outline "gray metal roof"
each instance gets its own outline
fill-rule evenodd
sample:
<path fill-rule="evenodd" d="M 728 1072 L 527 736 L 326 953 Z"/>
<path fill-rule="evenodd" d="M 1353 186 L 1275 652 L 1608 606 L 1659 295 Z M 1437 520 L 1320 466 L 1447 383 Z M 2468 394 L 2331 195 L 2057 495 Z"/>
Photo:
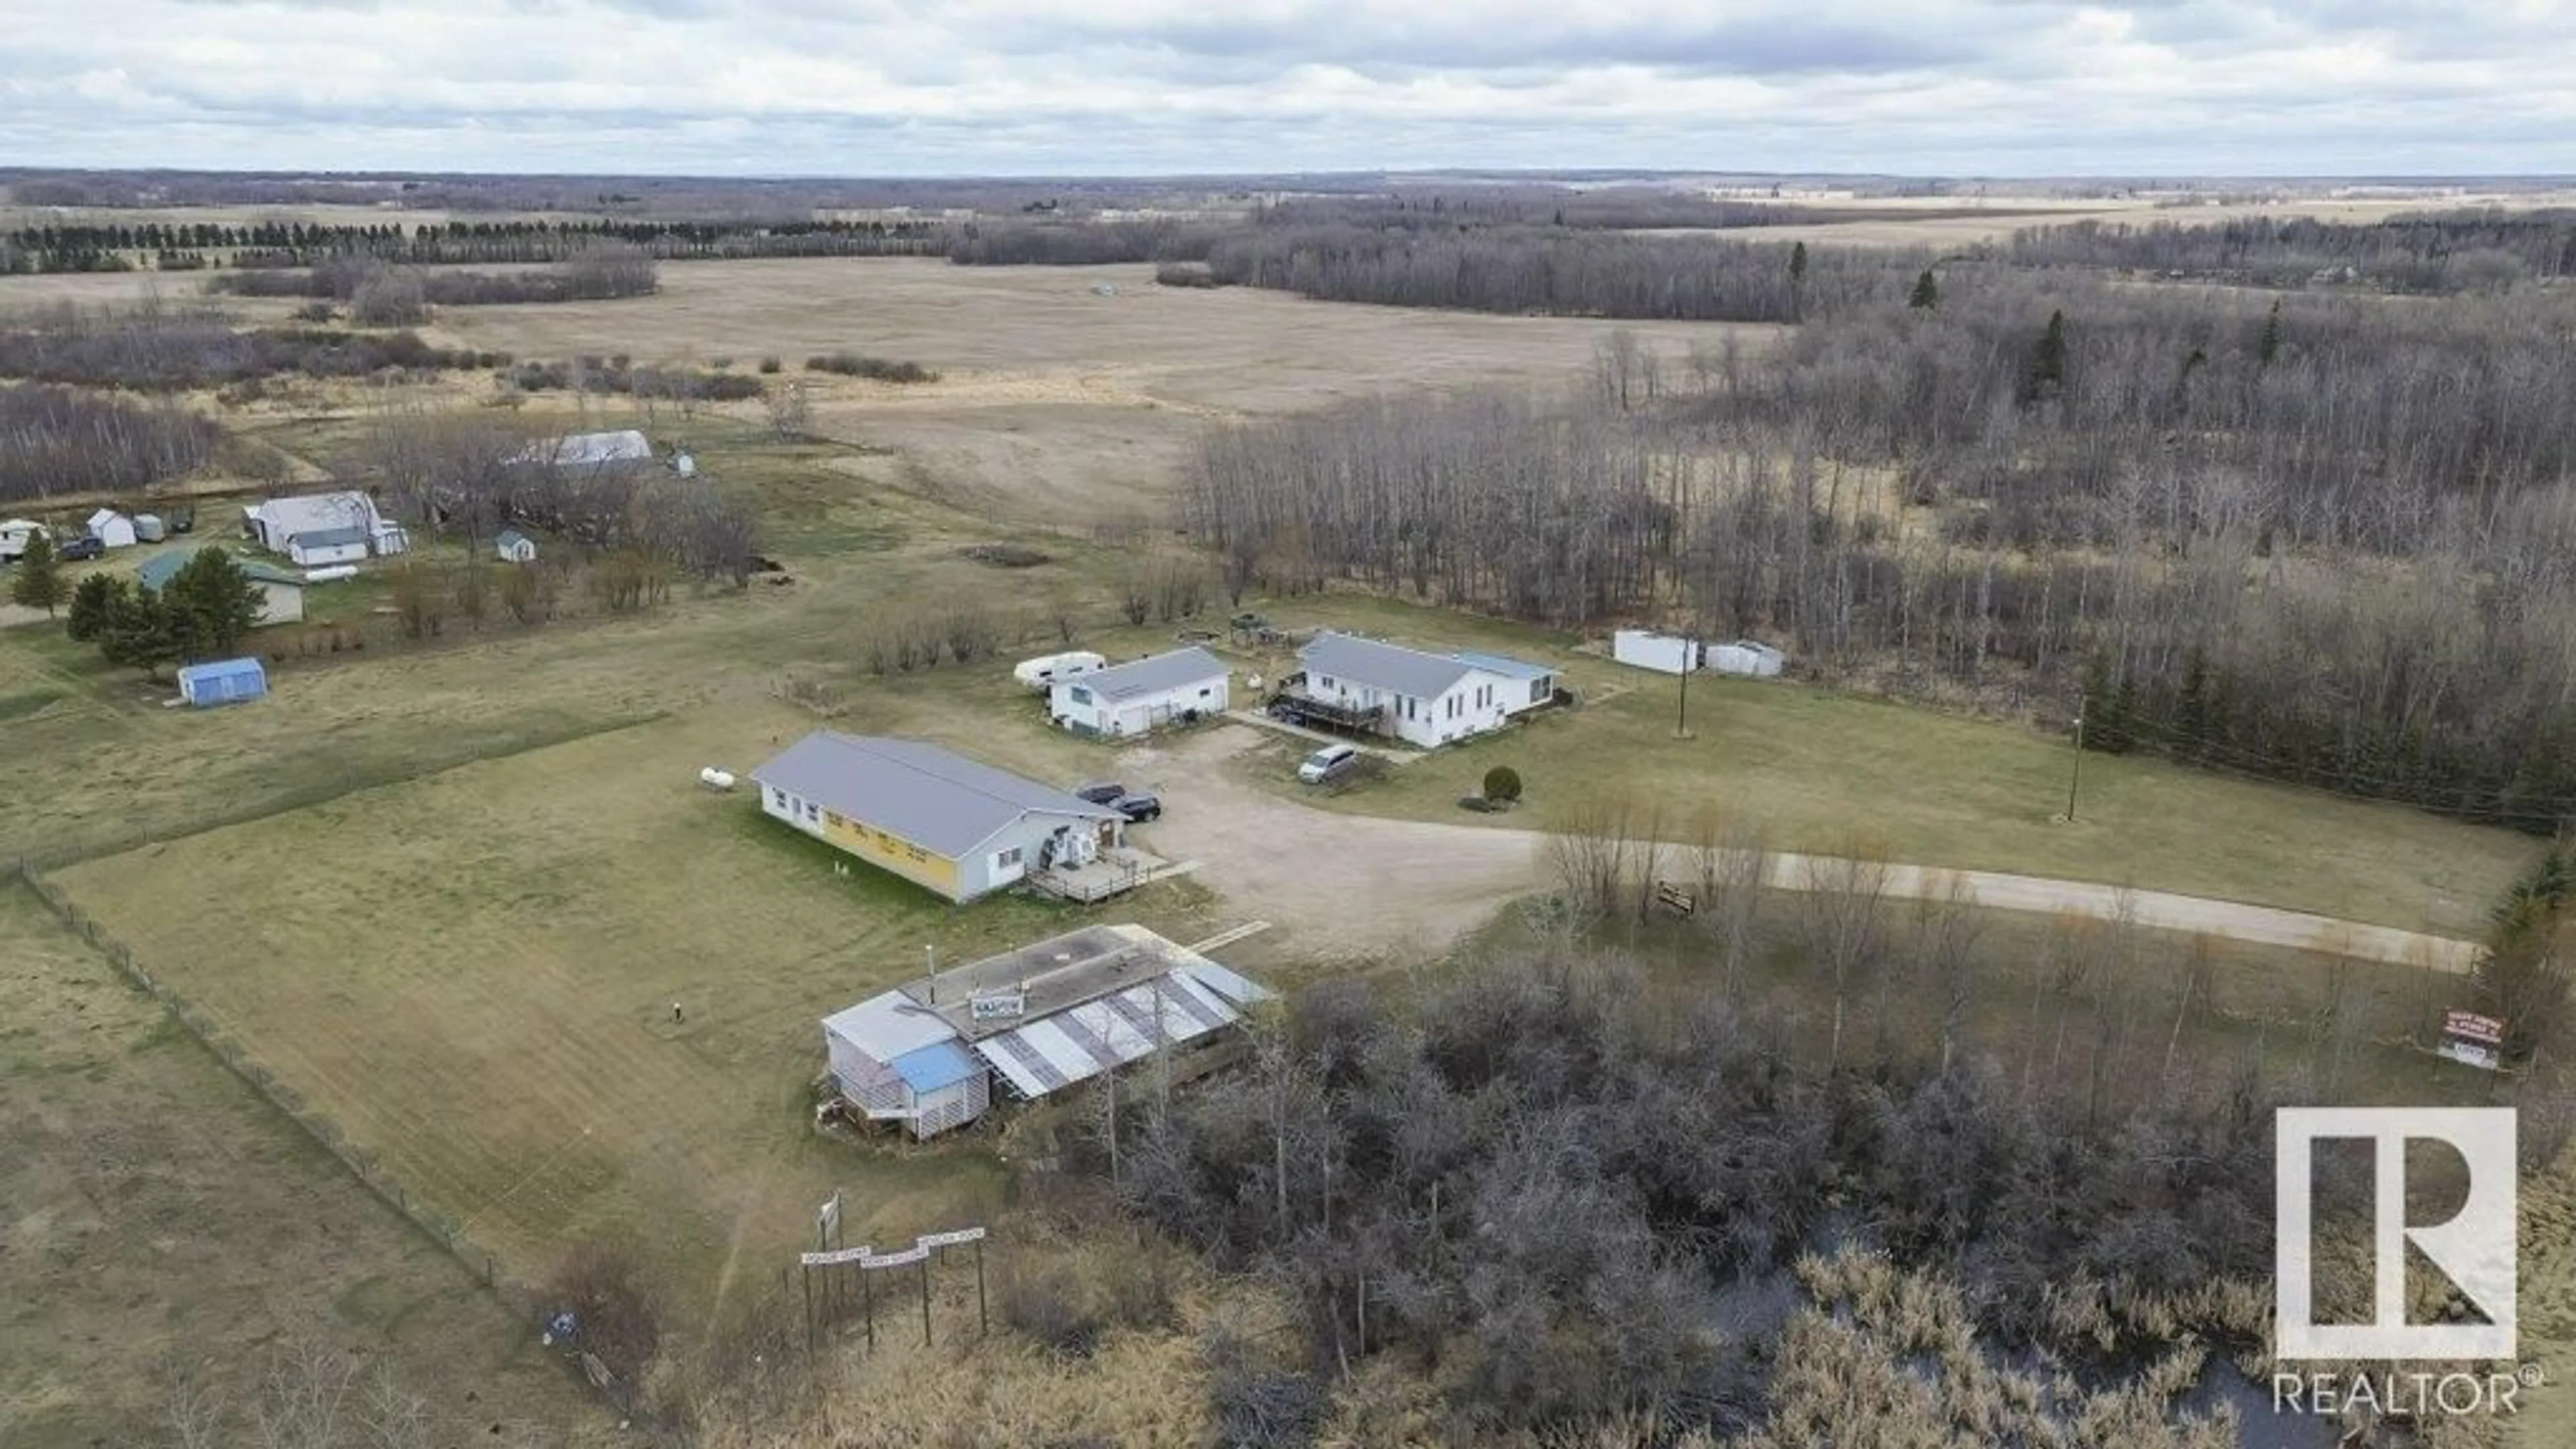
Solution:
<path fill-rule="evenodd" d="M 1511 679 L 1533 681 L 1554 676 L 1560 672 L 1551 666 L 1529 662 L 1502 655 L 1472 650 L 1459 650 L 1450 656 L 1483 671 Z"/>
<path fill-rule="evenodd" d="M 367 543 L 371 536 L 367 529 L 356 527 L 331 528 L 302 530 L 287 536 L 288 545 L 308 548 L 328 548 Z"/>
<path fill-rule="evenodd" d="M 1113 702 L 1157 693 L 1226 676 L 1229 668 L 1206 648 L 1193 646 L 1066 678 L 1060 684 L 1079 685 Z"/>
<path fill-rule="evenodd" d="M 922 742 L 815 731 L 753 772 L 753 779 L 764 786 L 774 786 L 944 856 L 958 857 L 1033 810 L 1092 820 L 1124 819 L 1113 810 Z"/>
<path fill-rule="evenodd" d="M 1421 699 L 1436 699 L 1464 678 L 1474 666 L 1459 660 L 1355 636 L 1326 631 L 1300 650 L 1300 659 L 1308 671 Z"/>

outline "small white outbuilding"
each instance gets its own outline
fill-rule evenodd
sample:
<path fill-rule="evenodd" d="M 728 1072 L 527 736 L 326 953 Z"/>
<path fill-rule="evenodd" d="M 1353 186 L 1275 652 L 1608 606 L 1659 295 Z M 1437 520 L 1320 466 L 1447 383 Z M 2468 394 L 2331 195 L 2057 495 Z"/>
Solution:
<path fill-rule="evenodd" d="M 1086 735 L 1113 737 L 1141 734 L 1174 721 L 1221 714 L 1230 708 L 1229 671 L 1224 662 L 1205 648 L 1193 646 L 1059 679 L 1051 685 L 1050 716 L 1064 728 Z"/>
<path fill-rule="evenodd" d="M 1754 677 L 1775 677 L 1781 674 L 1785 663 L 1785 654 L 1777 648 L 1751 640 L 1738 640 L 1708 648 L 1705 667 L 1724 674 Z"/>
<path fill-rule="evenodd" d="M 1629 629 L 1616 631 L 1613 637 L 1613 657 L 1617 662 L 1669 674 L 1682 674 L 1701 666 L 1700 647 L 1696 640 L 1650 630 Z"/>
<path fill-rule="evenodd" d="M 500 561 L 515 564 L 532 562 L 538 557 L 535 542 L 516 529 L 504 529 L 495 538 L 495 552 Z"/>
<path fill-rule="evenodd" d="M 134 523 L 131 518 L 113 509 L 102 508 L 95 511 L 87 520 L 88 532 L 108 548 L 129 547 L 135 545 L 138 539 Z"/>

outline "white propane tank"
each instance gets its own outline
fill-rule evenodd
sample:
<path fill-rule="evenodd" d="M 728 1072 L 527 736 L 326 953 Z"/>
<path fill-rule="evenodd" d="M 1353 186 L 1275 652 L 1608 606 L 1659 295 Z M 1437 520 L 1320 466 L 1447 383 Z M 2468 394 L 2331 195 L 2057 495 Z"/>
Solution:
<path fill-rule="evenodd" d="M 701 782 L 716 791 L 729 791 L 734 787 L 735 779 L 733 773 L 710 766 L 702 769 L 700 773 Z"/>

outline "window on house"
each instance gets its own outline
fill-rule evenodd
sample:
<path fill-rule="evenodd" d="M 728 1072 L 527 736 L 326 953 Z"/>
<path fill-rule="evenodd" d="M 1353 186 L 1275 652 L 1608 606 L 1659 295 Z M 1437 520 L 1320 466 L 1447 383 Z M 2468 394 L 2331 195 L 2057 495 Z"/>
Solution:
<path fill-rule="evenodd" d="M 772 803 L 775 808 L 783 810 L 788 809 L 788 798 L 784 789 L 772 788 L 771 793 Z"/>
<path fill-rule="evenodd" d="M 819 808 L 811 802 L 804 804 L 803 811 L 805 819 L 809 822 L 817 821 L 819 816 Z"/>
<path fill-rule="evenodd" d="M 997 853 L 994 858 L 996 868 L 1005 869 L 1020 865 L 1023 858 L 1023 850 L 1018 846 Z"/>

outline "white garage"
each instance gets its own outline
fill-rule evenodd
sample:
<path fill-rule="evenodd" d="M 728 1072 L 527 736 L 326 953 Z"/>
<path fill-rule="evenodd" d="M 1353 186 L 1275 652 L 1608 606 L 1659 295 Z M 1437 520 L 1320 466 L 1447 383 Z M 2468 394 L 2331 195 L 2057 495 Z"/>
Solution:
<path fill-rule="evenodd" d="M 1230 708 L 1229 670 L 1224 662 L 1205 648 L 1193 646 L 1102 669 L 1058 682 L 1051 686 L 1051 714 L 1058 724 L 1077 733 L 1107 737 L 1141 734 L 1181 718 L 1221 713 Z"/>

